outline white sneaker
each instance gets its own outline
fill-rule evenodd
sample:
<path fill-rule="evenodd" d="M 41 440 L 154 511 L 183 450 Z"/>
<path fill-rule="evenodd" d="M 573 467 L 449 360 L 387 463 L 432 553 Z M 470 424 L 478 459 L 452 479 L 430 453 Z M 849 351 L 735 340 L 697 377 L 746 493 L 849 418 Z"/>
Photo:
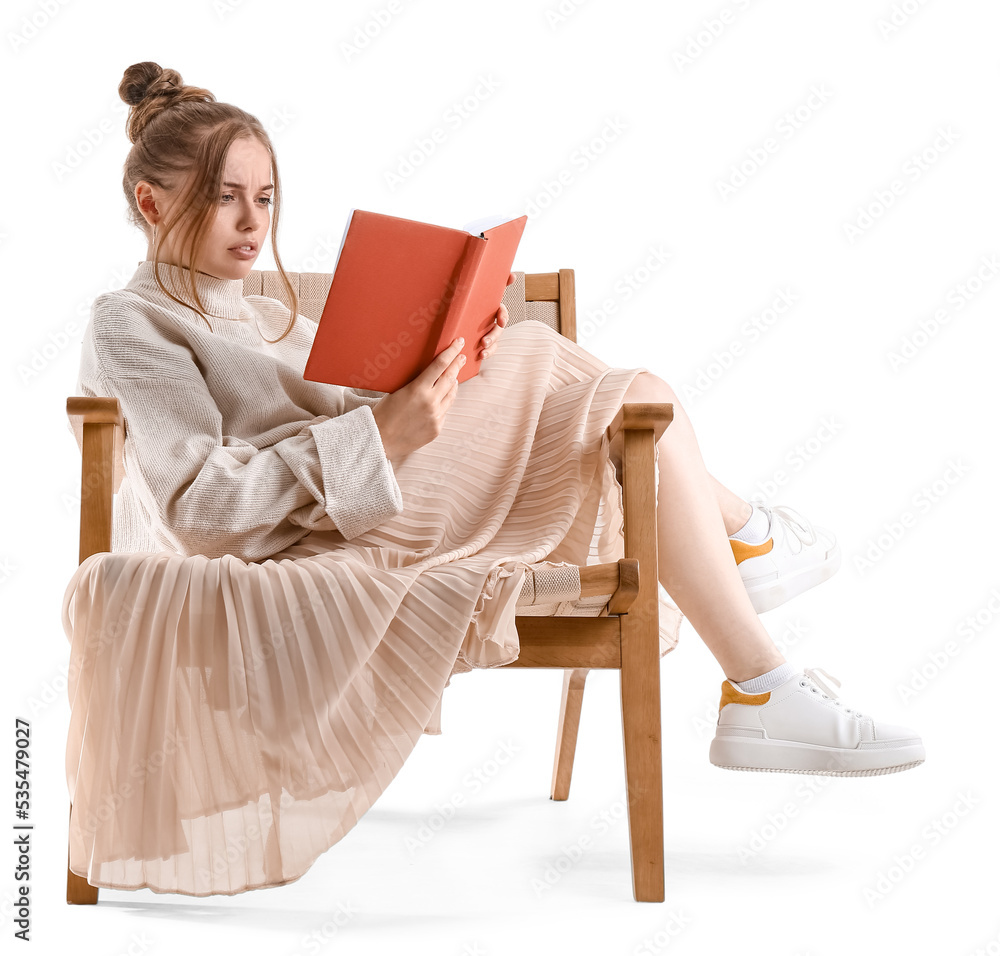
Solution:
<path fill-rule="evenodd" d="M 769 507 L 755 501 L 756 506 L 767 514 L 770 522 L 766 540 L 760 544 L 750 544 L 733 538 L 729 540 L 751 602 L 758 613 L 777 607 L 791 598 L 831 577 L 840 568 L 841 558 L 839 545 L 831 532 L 814 526 L 792 509 L 779 505 Z"/>
<path fill-rule="evenodd" d="M 710 763 L 728 769 L 807 773 L 840 776 L 877 775 L 905 770 L 919 765 L 926 757 L 919 734 L 909 728 L 878 722 L 843 705 L 834 690 L 817 676 L 822 673 L 839 688 L 840 682 L 819 668 L 806 668 L 772 691 L 758 694 L 744 693 L 729 680 L 723 682 L 717 730 L 710 747 Z"/>

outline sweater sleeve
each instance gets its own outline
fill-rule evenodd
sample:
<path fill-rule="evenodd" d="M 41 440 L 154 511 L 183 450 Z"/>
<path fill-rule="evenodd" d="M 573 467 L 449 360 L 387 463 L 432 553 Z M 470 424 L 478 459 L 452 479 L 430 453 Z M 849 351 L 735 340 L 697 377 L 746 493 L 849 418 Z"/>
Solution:
<path fill-rule="evenodd" d="M 286 423 L 250 440 L 223 434 L 221 414 L 192 353 L 182 337 L 156 334 L 142 318 L 120 308 L 98 309 L 96 303 L 81 370 L 81 383 L 89 366 L 101 392 L 118 398 L 126 422 L 125 471 L 149 517 L 157 540 L 181 554 L 214 557 L 229 553 L 248 561 L 257 561 L 292 545 L 308 530 L 337 530 L 349 540 L 403 510 L 401 493 L 383 448 L 370 403 L 353 403 L 349 411 Z"/>

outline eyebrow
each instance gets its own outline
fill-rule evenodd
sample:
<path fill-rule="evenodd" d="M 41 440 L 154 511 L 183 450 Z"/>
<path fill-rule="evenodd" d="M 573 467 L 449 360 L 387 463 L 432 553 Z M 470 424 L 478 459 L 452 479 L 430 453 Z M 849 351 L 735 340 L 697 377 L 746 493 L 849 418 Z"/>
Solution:
<path fill-rule="evenodd" d="M 236 183 L 230 182 L 225 182 L 221 184 L 227 187 L 231 187 L 241 189 L 246 189 L 247 187 L 243 184 Z M 262 186 L 259 191 L 268 190 L 273 190 L 274 187 L 273 184 L 267 184 L 269 185 Z"/>

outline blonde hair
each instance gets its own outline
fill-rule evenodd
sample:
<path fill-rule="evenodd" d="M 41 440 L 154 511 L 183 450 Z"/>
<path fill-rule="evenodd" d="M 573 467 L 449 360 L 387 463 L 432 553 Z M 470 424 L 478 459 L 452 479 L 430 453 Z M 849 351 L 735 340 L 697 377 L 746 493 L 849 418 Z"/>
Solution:
<path fill-rule="evenodd" d="M 276 238 L 279 217 L 281 193 L 277 164 L 270 138 L 256 117 L 231 104 L 218 102 L 209 90 L 183 84 L 179 73 L 147 60 L 127 67 L 118 89 L 119 97 L 131 107 L 126 122 L 127 135 L 133 144 L 123 166 L 123 187 L 129 206 L 129 220 L 152 239 L 151 229 L 139 209 L 135 195 L 136 184 L 144 180 L 166 190 L 176 188 L 183 177 L 188 177 L 187 187 L 167 218 L 157 226 L 160 242 L 176 228 L 190 255 L 185 259 L 193 265 L 198 259 L 206 232 L 217 211 L 226 156 L 230 145 L 239 138 L 255 138 L 269 151 L 274 189 L 271 234 L 271 250 L 288 297 L 291 319 L 284 333 L 275 342 L 284 338 L 293 328 L 298 309 L 298 297 L 281 263 Z M 195 268 L 188 269 L 189 289 L 198 313 L 212 330 L 197 288 Z M 158 246 L 154 248 L 153 269 L 157 284 L 168 296 L 184 306 L 194 308 L 168 291 L 160 278 Z"/>

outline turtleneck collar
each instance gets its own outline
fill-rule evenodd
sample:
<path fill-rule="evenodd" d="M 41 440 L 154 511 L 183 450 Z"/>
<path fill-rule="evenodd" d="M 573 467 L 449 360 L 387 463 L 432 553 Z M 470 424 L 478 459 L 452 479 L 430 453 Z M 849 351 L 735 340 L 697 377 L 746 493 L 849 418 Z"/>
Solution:
<path fill-rule="evenodd" d="M 240 321 L 242 311 L 248 319 L 249 313 L 243 298 L 243 279 L 221 279 L 198 271 L 196 278 L 198 293 L 207 316 Z M 189 268 L 161 262 L 158 269 L 160 279 L 168 290 L 192 308 L 197 308 L 187 286 L 190 281 Z M 154 263 L 150 260 L 142 260 L 126 287 L 146 295 L 151 295 L 180 307 L 164 294 L 157 283 L 154 271 Z M 197 318 L 197 314 L 192 311 L 191 316 Z"/>

